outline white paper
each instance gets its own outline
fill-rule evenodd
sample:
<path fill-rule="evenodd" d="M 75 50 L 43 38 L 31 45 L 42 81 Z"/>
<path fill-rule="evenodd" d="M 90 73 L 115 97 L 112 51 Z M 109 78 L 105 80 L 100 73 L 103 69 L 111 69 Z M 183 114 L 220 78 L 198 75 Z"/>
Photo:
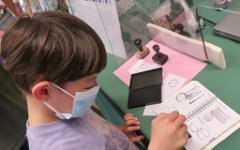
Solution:
<path fill-rule="evenodd" d="M 126 53 L 123 42 L 121 34 L 120 25 L 119 21 L 116 7 L 115 2 L 115 0 L 103 0 L 99 1 L 87 0 L 68 0 L 68 3 L 71 10 L 69 11 L 74 15 L 80 18 L 93 28 L 100 37 L 104 44 L 107 52 L 123 58 L 126 58 Z"/>
<path fill-rule="evenodd" d="M 179 90 L 166 101 L 160 104 L 156 111 L 158 114 L 163 112 L 165 113 L 169 113 L 176 110 L 181 114 L 185 115 L 187 119 L 186 119 L 185 123 L 188 127 L 188 132 L 192 135 L 185 147 L 187 150 L 191 150 L 210 149 L 208 147 L 213 147 L 217 144 L 223 139 L 219 140 L 218 137 L 228 132 L 229 128 L 230 129 L 240 122 L 240 115 L 228 106 L 211 92 L 197 81 L 192 81 Z M 226 136 L 223 137 L 226 138 Z"/>
<path fill-rule="evenodd" d="M 172 95 L 179 89 L 182 87 L 186 80 L 185 78 L 172 74 L 168 74 L 166 78 L 163 80 L 162 89 L 162 101 L 164 101 L 166 100 Z M 153 104 L 155 105 L 151 105 L 145 106 L 145 108 L 143 114 L 143 116 L 155 116 L 157 115 L 156 111 L 160 104 Z"/>
<path fill-rule="evenodd" d="M 179 89 L 182 87 L 186 80 L 186 78 L 181 77 L 174 74 L 168 74 L 168 76 L 163 80 L 162 91 L 162 101 L 164 101 L 170 97 L 172 95 Z"/>
<path fill-rule="evenodd" d="M 154 105 L 149 105 L 145 106 L 143 113 L 143 116 L 154 116 L 158 115 L 157 110 L 159 108 L 160 104 L 152 104 Z"/>
<path fill-rule="evenodd" d="M 127 71 L 131 74 L 133 74 L 149 70 L 155 69 L 160 67 L 160 66 L 154 63 L 152 64 L 150 64 L 143 60 L 139 60 Z"/>

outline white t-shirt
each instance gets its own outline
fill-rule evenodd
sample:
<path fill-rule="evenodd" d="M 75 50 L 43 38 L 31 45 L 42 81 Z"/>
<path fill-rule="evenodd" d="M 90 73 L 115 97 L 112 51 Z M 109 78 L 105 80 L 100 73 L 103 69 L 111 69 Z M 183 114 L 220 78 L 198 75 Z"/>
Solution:
<path fill-rule="evenodd" d="M 128 139 L 128 137 L 93 111 L 89 110 L 83 117 L 77 119 L 63 120 L 58 121 L 53 123 L 43 125 L 28 127 L 27 125 L 27 136 L 30 150 L 135 150 L 139 149 Z"/>

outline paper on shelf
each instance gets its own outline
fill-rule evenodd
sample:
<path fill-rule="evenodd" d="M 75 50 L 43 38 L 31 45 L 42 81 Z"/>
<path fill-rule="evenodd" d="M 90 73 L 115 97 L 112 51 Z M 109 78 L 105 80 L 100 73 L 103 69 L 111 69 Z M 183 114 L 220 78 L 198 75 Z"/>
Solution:
<path fill-rule="evenodd" d="M 121 34 L 120 25 L 118 17 L 117 10 L 115 2 L 115 0 L 96 1 L 78 0 L 68 0 L 68 3 L 70 8 L 70 12 L 74 15 L 80 18 L 93 28 L 100 37 L 104 44 L 107 52 L 115 55 L 119 57 L 126 58 L 126 53 Z"/>

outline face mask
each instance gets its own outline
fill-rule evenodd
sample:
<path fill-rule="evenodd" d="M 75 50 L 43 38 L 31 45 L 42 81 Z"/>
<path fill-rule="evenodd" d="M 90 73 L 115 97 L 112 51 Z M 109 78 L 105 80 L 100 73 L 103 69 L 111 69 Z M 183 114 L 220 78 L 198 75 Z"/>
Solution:
<path fill-rule="evenodd" d="M 60 118 L 61 119 L 66 119 L 75 118 L 83 116 L 86 111 L 90 109 L 90 108 L 94 102 L 100 87 L 98 86 L 92 88 L 86 91 L 82 92 L 76 92 L 74 96 L 65 90 L 53 83 L 54 86 L 69 96 L 73 98 L 73 105 L 72 112 L 70 113 L 63 113 L 59 112 L 51 106 L 45 102 L 43 103 L 47 106 L 53 111 L 55 112 L 56 116 Z"/>

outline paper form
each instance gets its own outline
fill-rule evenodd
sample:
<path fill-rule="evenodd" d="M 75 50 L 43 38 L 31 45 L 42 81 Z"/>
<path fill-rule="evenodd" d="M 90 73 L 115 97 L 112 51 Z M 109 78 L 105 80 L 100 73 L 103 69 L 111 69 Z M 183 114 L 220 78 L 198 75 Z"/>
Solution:
<path fill-rule="evenodd" d="M 68 0 L 69 7 L 72 14 L 80 18 L 93 28 L 100 37 L 104 44 L 107 52 L 115 55 L 119 57 L 126 58 L 126 53 L 125 49 L 121 35 L 120 25 L 119 21 L 116 7 L 115 0 Z"/>
<path fill-rule="evenodd" d="M 164 77 L 162 88 L 162 101 L 165 101 L 167 99 L 179 89 L 183 86 L 186 80 L 185 78 L 169 73 L 167 77 L 165 79 Z"/>

